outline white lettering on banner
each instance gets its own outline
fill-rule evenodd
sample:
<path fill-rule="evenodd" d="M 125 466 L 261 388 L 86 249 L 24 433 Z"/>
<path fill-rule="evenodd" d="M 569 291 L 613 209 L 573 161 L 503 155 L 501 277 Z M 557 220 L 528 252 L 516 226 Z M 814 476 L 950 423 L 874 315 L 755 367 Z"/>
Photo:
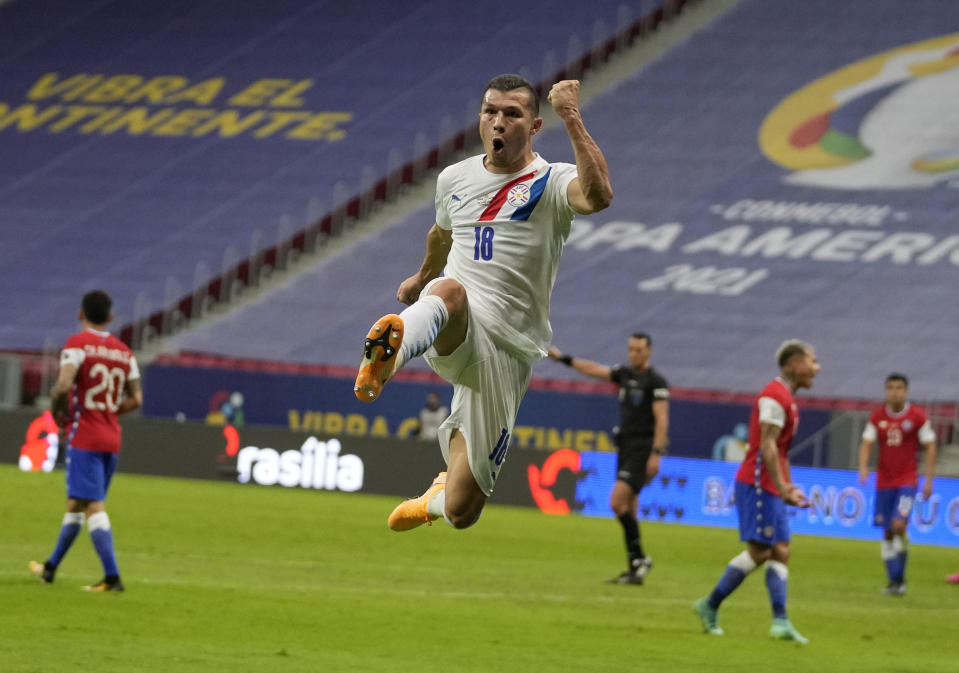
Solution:
<path fill-rule="evenodd" d="M 580 222 L 574 221 L 574 226 L 568 242 L 583 250 L 589 250 L 601 243 L 611 243 L 616 250 L 626 250 L 640 248 L 645 248 L 659 252 L 667 251 L 682 232 L 683 226 L 678 223 L 669 223 L 650 228 L 641 223 L 633 222 L 614 221 L 597 228 L 587 221 Z"/>
<path fill-rule="evenodd" d="M 884 260 L 901 265 L 908 264 L 929 265 L 946 260 L 954 266 L 959 266 L 959 235 L 951 235 L 938 240 L 931 234 L 923 232 L 886 232 L 871 230 L 848 230 L 839 232 L 823 228 L 797 233 L 790 227 L 777 227 L 756 233 L 751 225 L 734 225 L 686 243 L 681 251 L 688 254 L 715 252 L 727 256 L 801 259 L 807 257 L 820 261 L 846 262 L 855 261 L 870 263 Z M 587 251 L 605 242 L 620 250 L 643 247 L 658 252 L 667 252 L 683 231 L 683 224 L 670 223 L 650 228 L 640 223 L 615 222 L 595 228 L 589 223 L 576 228 L 577 235 L 570 237 L 572 247 Z"/>
<path fill-rule="evenodd" d="M 359 490 L 363 486 L 364 464 L 358 456 L 350 454 L 340 455 L 341 443 L 336 438 L 323 442 L 310 435 L 299 450 L 288 450 L 281 453 L 272 448 L 245 447 L 237 453 L 237 481 L 243 483 L 254 482 L 261 485 L 279 485 L 283 486 L 346 491 L 350 492 Z"/>
<path fill-rule="evenodd" d="M 852 526 L 862 517 L 865 511 L 865 497 L 860 489 L 853 487 L 847 487 L 840 489 L 830 486 L 824 488 L 819 485 L 813 485 L 809 491 L 810 506 L 806 513 L 811 524 L 821 520 L 826 525 L 832 524 L 836 519 L 842 526 Z"/>
<path fill-rule="evenodd" d="M 669 266 L 660 276 L 638 282 L 638 289 L 642 291 L 657 291 L 670 289 L 697 294 L 718 294 L 728 296 L 737 296 L 768 277 L 768 270 L 760 269 L 751 271 L 742 267 L 718 268 L 711 266 L 695 268 L 687 264 Z"/>
<path fill-rule="evenodd" d="M 727 207 L 719 204 L 712 206 L 711 211 L 717 213 L 727 220 L 770 222 L 792 222 L 804 224 L 822 224 L 864 226 L 881 226 L 893 210 L 891 206 L 870 204 L 807 202 L 788 202 L 765 200 L 742 199 Z"/>

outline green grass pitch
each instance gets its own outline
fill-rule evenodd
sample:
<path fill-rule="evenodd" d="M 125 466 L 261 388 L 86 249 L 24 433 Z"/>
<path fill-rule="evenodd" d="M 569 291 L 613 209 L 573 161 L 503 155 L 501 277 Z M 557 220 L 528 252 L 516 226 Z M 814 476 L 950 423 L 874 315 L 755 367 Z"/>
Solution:
<path fill-rule="evenodd" d="M 28 559 L 43 560 L 52 548 L 63 510 L 62 472 L 28 475 L 3 465 L 0 480 L 0 672 L 14 672 L 248 671 L 495 672 L 758 671 L 920 672 L 957 670 L 956 629 L 959 616 L 959 588 L 944 584 L 942 575 L 959 569 L 959 549 L 913 547 L 909 567 L 909 595 L 900 599 L 878 594 L 884 580 L 877 543 L 795 537 L 789 591 L 790 617 L 811 642 L 807 647 L 767 639 L 770 616 L 762 572 L 752 575 L 720 610 L 725 637 L 703 635 L 690 603 L 710 590 L 727 560 L 741 549 L 735 531 L 643 523 L 644 542 L 656 565 L 645 587 L 603 585 L 602 580 L 625 566 L 618 524 L 614 520 L 548 516 L 526 509 L 490 505 L 475 529 L 457 532 L 442 523 L 400 535 L 387 530 L 385 521 L 395 498 L 118 475 L 108 501 L 126 593 L 90 595 L 78 588 L 101 577 L 100 565 L 84 530 L 51 585 L 42 585 L 25 569 Z"/>

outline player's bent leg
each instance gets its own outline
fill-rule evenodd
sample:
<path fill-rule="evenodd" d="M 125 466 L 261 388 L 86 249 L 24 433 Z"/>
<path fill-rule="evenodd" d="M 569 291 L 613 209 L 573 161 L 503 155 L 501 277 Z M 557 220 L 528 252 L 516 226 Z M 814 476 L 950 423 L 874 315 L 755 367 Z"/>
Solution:
<path fill-rule="evenodd" d="M 453 279 L 443 279 L 429 288 L 428 295 L 442 300 L 447 313 L 448 319 L 439 331 L 432 343 L 438 355 L 443 356 L 453 353 L 466 338 L 469 322 L 468 300 L 465 288 L 457 281 Z"/>
<path fill-rule="evenodd" d="M 486 503 L 487 497 L 477 483 L 469 464 L 466 439 L 459 430 L 455 430 L 451 436 L 450 441 L 444 518 L 455 528 L 462 529 L 472 526 L 479 518 Z"/>

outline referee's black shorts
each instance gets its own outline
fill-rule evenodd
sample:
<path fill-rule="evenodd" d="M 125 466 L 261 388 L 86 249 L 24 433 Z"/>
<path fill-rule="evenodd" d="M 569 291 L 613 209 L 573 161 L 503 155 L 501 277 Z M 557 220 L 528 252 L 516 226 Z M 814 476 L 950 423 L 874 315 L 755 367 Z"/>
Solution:
<path fill-rule="evenodd" d="M 647 463 L 652 451 L 652 439 L 648 439 L 628 441 L 620 438 L 620 445 L 617 463 L 617 479 L 628 484 L 636 494 L 640 493 L 647 480 Z"/>

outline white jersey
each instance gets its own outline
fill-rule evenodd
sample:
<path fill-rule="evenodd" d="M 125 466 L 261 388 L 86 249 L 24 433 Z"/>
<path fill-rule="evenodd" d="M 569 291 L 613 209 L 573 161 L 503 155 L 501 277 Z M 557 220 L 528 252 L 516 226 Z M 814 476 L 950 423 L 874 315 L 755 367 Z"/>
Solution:
<path fill-rule="evenodd" d="M 569 234 L 574 212 L 567 198 L 567 186 L 578 175 L 575 165 L 563 163 L 550 164 L 537 155 L 528 166 L 514 174 L 495 174 L 485 168 L 482 154 L 447 167 L 438 177 L 435 201 L 437 226 L 452 231 L 453 240 L 444 275 L 460 282 L 466 289 L 471 310 L 483 324 L 496 345 L 530 363 L 545 357 L 552 338 L 549 316 L 549 302 L 563 246 Z"/>

